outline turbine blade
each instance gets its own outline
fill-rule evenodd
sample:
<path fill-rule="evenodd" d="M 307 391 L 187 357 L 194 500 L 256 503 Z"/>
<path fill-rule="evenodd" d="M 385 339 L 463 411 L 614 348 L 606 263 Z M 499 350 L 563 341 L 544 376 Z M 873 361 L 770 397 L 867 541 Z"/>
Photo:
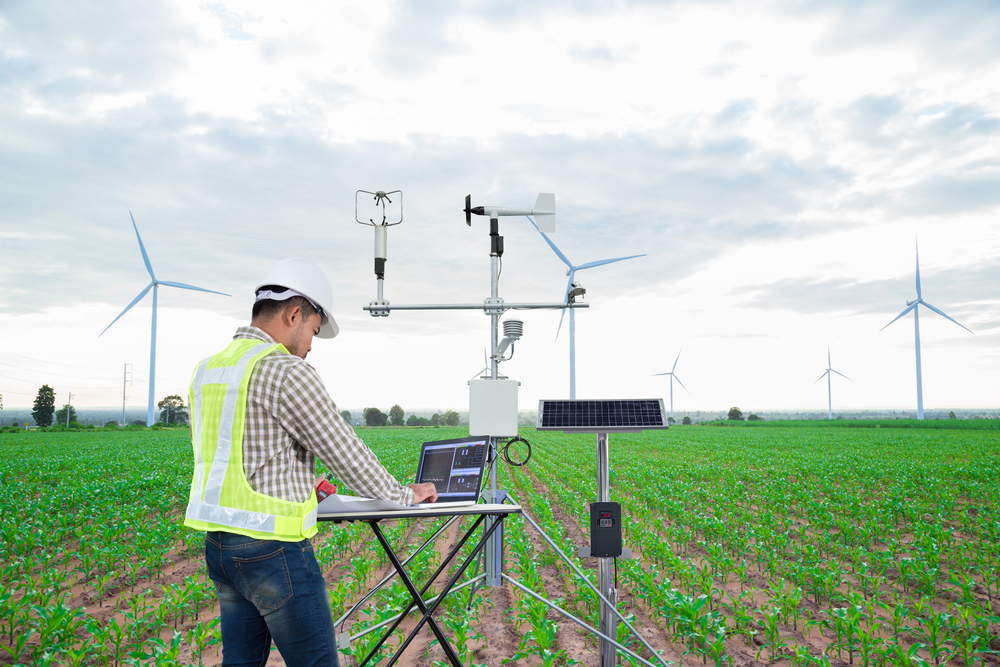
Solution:
<path fill-rule="evenodd" d="M 664 376 L 673 375 L 673 373 L 671 372 L 664 372 L 666 373 L 652 374 L 650 375 L 652 376 Z"/>
<path fill-rule="evenodd" d="M 149 291 L 153 287 L 155 283 L 152 282 L 144 288 L 125 308 L 99 335 L 99 338 L 105 332 L 129 310 L 141 300 Z"/>
<path fill-rule="evenodd" d="M 831 357 L 830 354 L 830 348 L 828 344 L 828 369 L 832 367 Z"/>
<path fill-rule="evenodd" d="M 918 302 L 914 302 L 906 307 L 900 314 L 881 329 L 879 331 L 883 330 L 893 323 L 898 320 L 912 310 L 917 306 Z"/>
<path fill-rule="evenodd" d="M 545 233 L 541 232 L 534 220 L 530 216 L 526 216 L 532 224 L 541 235 L 546 242 L 559 258 L 571 269 L 575 268 L 568 259 L 548 237 Z"/>
<path fill-rule="evenodd" d="M 612 263 L 645 256 L 645 254 L 637 255 L 604 260 L 600 260 L 584 264 L 576 268 L 580 270 L 608 264 Z"/>
<path fill-rule="evenodd" d="M 953 322 L 964 329 L 974 334 L 974 333 L 966 327 L 949 316 L 942 311 L 931 305 L 925 302 L 922 302 L 925 306 L 940 315 Z"/>
<path fill-rule="evenodd" d="M 130 215 L 137 237 L 142 257 L 148 272 L 153 282 L 157 282 L 147 253 L 138 231 L 137 226 L 130 211 Z"/>
<path fill-rule="evenodd" d="M 690 393 L 683 384 L 677 376 L 672 374 L 674 379 L 678 382 L 683 389 L 684 387 L 685 392 Z"/>
<path fill-rule="evenodd" d="M 228 296 L 232 296 L 231 295 L 224 293 L 177 282 L 165 281 L 157 281 L 157 284 L 179 288 L 206 292 Z"/>
<path fill-rule="evenodd" d="M 819 382 L 821 380 L 828 375 L 829 371 L 830 370 L 826 371 L 814 382 L 814 384 Z"/>
<path fill-rule="evenodd" d="M 919 249 L 915 239 L 916 255 L 916 288 L 917 296 L 918 300 L 921 299 L 921 286 L 920 282 L 919 261 Z"/>
<path fill-rule="evenodd" d="M 561 308 L 561 315 L 558 327 L 557 329 L 556 340 L 558 340 L 558 337 L 561 330 L 562 323 L 565 316 L 566 310 L 564 307 L 562 310 Z"/>
<path fill-rule="evenodd" d="M 679 360 L 680 352 L 681 351 L 679 351 L 672 368 L 671 374 L 676 368 L 676 366 Z"/>
<path fill-rule="evenodd" d="M 831 368 L 830 370 L 834 373 L 835 373 L 848 380 L 853 381 L 852 379 L 841 373 Z"/>

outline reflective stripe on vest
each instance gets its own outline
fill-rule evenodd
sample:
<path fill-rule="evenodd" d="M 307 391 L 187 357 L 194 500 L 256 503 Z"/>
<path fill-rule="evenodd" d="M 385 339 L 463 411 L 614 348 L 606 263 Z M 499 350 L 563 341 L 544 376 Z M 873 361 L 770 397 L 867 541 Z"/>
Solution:
<path fill-rule="evenodd" d="M 221 530 L 267 539 L 298 541 L 316 534 L 316 497 L 312 493 L 305 503 L 296 503 L 258 493 L 248 483 L 243 466 L 242 448 L 249 378 L 256 363 L 280 345 L 261 342 L 253 339 L 236 339 L 225 351 L 201 362 L 196 369 L 191 383 L 192 432 L 195 466 L 184 525 L 200 530 Z M 205 456 L 212 456 L 206 476 Z"/>

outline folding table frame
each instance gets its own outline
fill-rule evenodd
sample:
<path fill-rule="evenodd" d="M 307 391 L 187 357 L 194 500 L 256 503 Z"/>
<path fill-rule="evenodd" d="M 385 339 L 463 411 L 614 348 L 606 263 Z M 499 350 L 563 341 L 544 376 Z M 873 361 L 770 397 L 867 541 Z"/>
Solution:
<path fill-rule="evenodd" d="M 396 662 L 425 624 L 429 625 L 453 667 L 463 667 L 461 662 L 442 629 L 433 616 L 442 601 L 453 589 L 468 567 L 479 555 L 487 544 L 490 537 L 502 524 L 503 519 L 512 514 L 521 514 L 521 509 L 519 505 L 479 504 L 466 507 L 324 514 L 318 515 L 317 521 L 349 522 L 362 521 L 368 524 L 410 595 L 412 600 L 401 614 L 392 619 L 392 624 L 379 641 L 359 665 L 364 667 L 394 632 L 415 605 L 423 615 L 390 660 L 387 667 L 391 667 Z M 406 571 L 405 566 L 410 560 L 458 518 L 466 515 L 477 516 L 476 521 L 468 528 L 427 581 L 419 590 Z M 401 562 L 378 525 L 383 520 L 406 518 L 428 518 L 442 516 L 452 517 L 405 562 Z M 476 546 L 438 595 L 427 602 L 422 598 L 425 592 L 456 557 L 472 535 L 483 526 L 486 516 L 495 518 L 483 530 Z M 340 623 L 390 580 L 391 573 L 340 619 L 336 623 Z M 473 579 L 462 586 L 466 586 L 477 581 Z"/>

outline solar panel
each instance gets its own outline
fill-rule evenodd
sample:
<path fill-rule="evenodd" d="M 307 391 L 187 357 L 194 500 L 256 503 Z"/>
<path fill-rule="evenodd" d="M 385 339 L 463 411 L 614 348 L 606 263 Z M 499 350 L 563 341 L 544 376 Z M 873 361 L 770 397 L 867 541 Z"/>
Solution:
<path fill-rule="evenodd" d="M 570 432 L 638 432 L 644 430 L 668 428 L 665 416 L 663 399 L 611 399 L 609 400 L 540 400 L 537 419 L 537 430 L 560 430 Z"/>

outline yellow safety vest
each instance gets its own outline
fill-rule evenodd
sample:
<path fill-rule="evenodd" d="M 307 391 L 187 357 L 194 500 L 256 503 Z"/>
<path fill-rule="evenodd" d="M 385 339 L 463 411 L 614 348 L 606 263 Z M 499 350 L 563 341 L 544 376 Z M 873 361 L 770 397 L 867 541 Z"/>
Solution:
<path fill-rule="evenodd" d="M 317 533 L 316 522 L 317 499 L 314 491 L 305 502 L 295 503 L 257 492 L 249 484 L 243 468 L 243 442 L 249 381 L 255 364 L 275 349 L 287 352 L 282 345 L 242 338 L 234 340 L 226 350 L 199 363 L 192 378 L 189 400 L 192 416 L 192 437 L 194 452 L 194 471 L 184 525 L 196 530 L 229 532 L 257 538 L 292 542 L 312 537 Z"/>

